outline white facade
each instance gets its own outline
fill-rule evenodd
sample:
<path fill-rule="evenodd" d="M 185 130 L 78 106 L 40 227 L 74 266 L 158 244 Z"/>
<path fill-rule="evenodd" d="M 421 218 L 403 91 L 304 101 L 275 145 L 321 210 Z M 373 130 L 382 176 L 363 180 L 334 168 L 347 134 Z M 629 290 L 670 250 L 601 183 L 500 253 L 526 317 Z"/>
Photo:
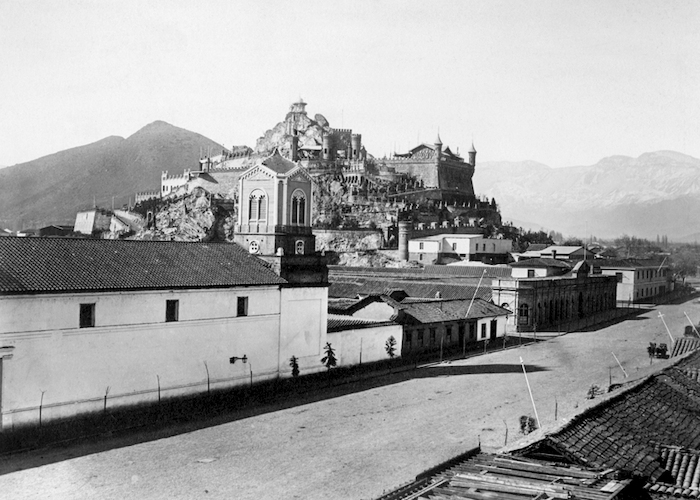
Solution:
<path fill-rule="evenodd" d="M 465 260 L 469 260 L 479 254 L 506 254 L 512 250 L 512 241 L 507 239 L 500 239 L 486 238 L 480 235 L 468 234 L 443 234 L 433 236 L 409 240 L 408 244 L 409 246 L 408 250 L 410 255 L 429 254 L 427 255 L 453 254 Z M 414 260 L 428 260 L 419 258 Z"/>
<path fill-rule="evenodd" d="M 191 169 L 185 169 L 182 175 L 168 175 L 168 171 L 163 171 L 161 177 L 161 197 L 165 197 L 174 193 L 187 184 L 191 177 Z"/>
<path fill-rule="evenodd" d="M 507 320 L 508 316 L 493 316 L 495 317 L 478 318 L 476 324 L 476 340 L 481 341 L 489 339 L 501 338 L 507 335 Z"/>
<path fill-rule="evenodd" d="M 302 374 L 324 370 L 320 360 L 326 340 L 327 287 L 285 288 L 274 284 L 218 289 L 19 295 L 0 296 L 0 408 L 3 429 L 38 422 L 40 407 L 43 421 L 103 410 L 106 401 L 108 407 L 158 402 L 158 398 L 205 392 L 209 386 L 216 389 L 251 383 L 251 372 L 253 381 L 292 376 L 287 362 L 292 355 L 298 358 Z M 79 327 L 81 304 L 94 304 L 94 327 Z M 166 301 L 177 301 L 175 321 L 166 321 Z M 230 364 L 229 357 L 246 355 L 249 363 Z M 245 314 L 239 314 L 239 298 L 245 298 Z"/>
<path fill-rule="evenodd" d="M 659 297 L 671 292 L 674 288 L 670 270 L 667 266 L 640 266 L 636 268 L 620 266 L 616 267 L 607 265 L 604 261 L 601 265 L 601 274 L 616 276 L 618 281 L 617 286 L 617 302 L 642 302 L 651 300 Z"/>
<path fill-rule="evenodd" d="M 93 209 L 87 211 L 77 212 L 74 227 L 75 232 L 83 234 L 90 235 L 95 231 L 105 231 L 109 230 L 111 221 L 111 215 L 108 214 L 100 209 Z"/>
<path fill-rule="evenodd" d="M 381 324 L 376 326 L 353 328 L 335 332 L 329 332 L 326 337 L 335 350 L 338 358 L 338 364 L 342 366 L 351 366 L 359 364 L 384 360 L 389 358 L 384 345 L 392 335 L 396 341 L 395 350 L 395 357 L 400 357 L 401 353 L 403 336 L 403 326 L 398 324 Z"/>

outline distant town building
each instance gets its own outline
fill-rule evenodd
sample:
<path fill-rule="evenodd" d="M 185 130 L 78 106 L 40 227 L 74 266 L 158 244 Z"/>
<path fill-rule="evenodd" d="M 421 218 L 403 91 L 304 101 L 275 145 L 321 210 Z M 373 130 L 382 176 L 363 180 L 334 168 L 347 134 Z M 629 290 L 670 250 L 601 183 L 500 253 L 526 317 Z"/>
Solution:
<path fill-rule="evenodd" d="M 589 317 L 615 309 L 617 281 L 615 277 L 592 273 L 591 265 L 586 261 L 569 264 L 563 260 L 541 258 L 524 260 L 511 264 L 513 277 L 493 279 L 491 284 L 493 301 L 514 312 L 508 321 L 508 332 L 528 332 L 549 329 L 558 329 L 567 330 L 569 325 Z"/>
<path fill-rule="evenodd" d="M 512 312 L 481 299 L 413 299 L 404 295 L 399 297 L 382 294 L 369 296 L 344 309 L 344 314 L 360 319 L 379 321 L 392 321 L 403 326 L 402 356 L 436 350 L 440 348 L 462 347 L 466 344 L 501 338 L 506 334 L 506 319 Z"/>
<path fill-rule="evenodd" d="M 610 259 L 600 259 L 595 261 L 595 265 L 599 267 L 602 274 L 617 277 L 617 301 L 631 303 L 656 301 L 674 290 L 674 283 L 669 265 L 655 260 L 641 259 L 626 259 L 622 260 Z"/>
<path fill-rule="evenodd" d="M 413 239 L 408 242 L 409 260 L 427 263 L 442 263 L 445 259 L 458 260 L 477 261 L 489 264 L 504 264 L 508 262 L 509 253 L 512 249 L 512 241 L 505 239 L 486 238 L 478 234 L 440 234 L 432 236 Z"/>

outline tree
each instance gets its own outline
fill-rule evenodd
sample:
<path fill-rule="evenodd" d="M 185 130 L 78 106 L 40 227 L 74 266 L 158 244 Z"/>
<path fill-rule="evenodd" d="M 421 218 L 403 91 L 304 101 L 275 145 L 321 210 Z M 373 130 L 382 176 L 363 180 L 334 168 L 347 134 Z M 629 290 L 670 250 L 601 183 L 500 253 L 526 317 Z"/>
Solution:
<path fill-rule="evenodd" d="M 300 372 L 299 369 L 298 359 L 296 356 L 292 356 L 289 361 L 289 365 L 292 369 L 292 377 L 294 378 L 298 377 Z"/>
<path fill-rule="evenodd" d="M 530 416 L 524 415 L 519 418 L 520 425 L 520 429 L 521 433 L 526 435 L 532 432 L 537 429 L 537 424 L 535 419 Z"/>
<path fill-rule="evenodd" d="M 671 270 L 676 277 L 681 278 L 684 285 L 686 276 L 696 276 L 700 262 L 700 252 L 690 245 L 686 245 L 679 248 L 671 255 Z"/>
<path fill-rule="evenodd" d="M 325 356 L 321 359 L 321 363 L 328 369 L 329 373 L 331 369 L 337 365 L 337 359 L 335 355 L 335 352 L 330 342 L 327 342 L 324 349 Z"/>
<path fill-rule="evenodd" d="M 390 336 L 387 340 L 385 344 L 385 349 L 389 357 L 392 359 L 395 357 L 395 352 L 396 340 L 394 336 Z"/>

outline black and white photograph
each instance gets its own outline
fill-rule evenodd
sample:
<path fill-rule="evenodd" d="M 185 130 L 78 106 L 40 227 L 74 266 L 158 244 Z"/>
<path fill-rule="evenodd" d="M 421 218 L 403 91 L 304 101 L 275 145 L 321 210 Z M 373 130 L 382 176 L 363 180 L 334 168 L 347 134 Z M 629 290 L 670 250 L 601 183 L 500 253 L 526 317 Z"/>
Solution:
<path fill-rule="evenodd" d="M 659 500 L 700 497 L 700 2 L 691 0 L 69 0 L 0 0 L 0 499 L 470 500 Z"/>

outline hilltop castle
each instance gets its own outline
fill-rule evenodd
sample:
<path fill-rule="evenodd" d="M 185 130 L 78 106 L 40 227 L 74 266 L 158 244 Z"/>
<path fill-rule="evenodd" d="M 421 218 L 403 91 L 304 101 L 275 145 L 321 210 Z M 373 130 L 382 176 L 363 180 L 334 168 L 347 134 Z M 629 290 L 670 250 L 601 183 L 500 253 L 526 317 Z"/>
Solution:
<path fill-rule="evenodd" d="M 472 179 L 476 165 L 476 151 L 472 142 L 467 161 L 449 147 L 442 144 L 439 134 L 433 144 L 420 144 L 405 153 L 395 153 L 388 158 L 377 159 L 368 153 L 362 142 L 362 135 L 348 128 L 334 129 L 323 115 L 317 114 L 311 119 L 306 109 L 307 103 L 300 99 L 292 104 L 284 119 L 257 139 L 255 147 L 238 146 L 214 156 L 208 155 L 202 156 L 198 171 L 186 170 L 181 176 L 163 172 L 159 197 L 166 197 L 190 192 L 197 187 L 202 187 L 216 198 L 232 201 L 237 199 L 238 181 L 244 171 L 275 152 L 304 168 L 317 181 L 314 190 L 327 190 L 330 183 L 341 186 L 342 196 L 335 192 L 335 203 L 347 206 L 356 223 L 369 223 L 365 215 L 377 202 L 391 208 L 386 219 L 397 220 L 401 211 L 412 210 L 411 218 L 420 217 L 415 210 L 427 208 L 434 212 L 451 205 L 460 217 L 475 217 L 489 222 L 500 221 L 495 205 L 478 199 L 475 194 Z M 136 196 L 139 201 L 146 197 L 154 197 L 156 192 Z M 448 216 L 443 214 L 434 220 L 441 222 Z M 329 222 L 332 218 L 321 214 L 321 219 Z"/>

